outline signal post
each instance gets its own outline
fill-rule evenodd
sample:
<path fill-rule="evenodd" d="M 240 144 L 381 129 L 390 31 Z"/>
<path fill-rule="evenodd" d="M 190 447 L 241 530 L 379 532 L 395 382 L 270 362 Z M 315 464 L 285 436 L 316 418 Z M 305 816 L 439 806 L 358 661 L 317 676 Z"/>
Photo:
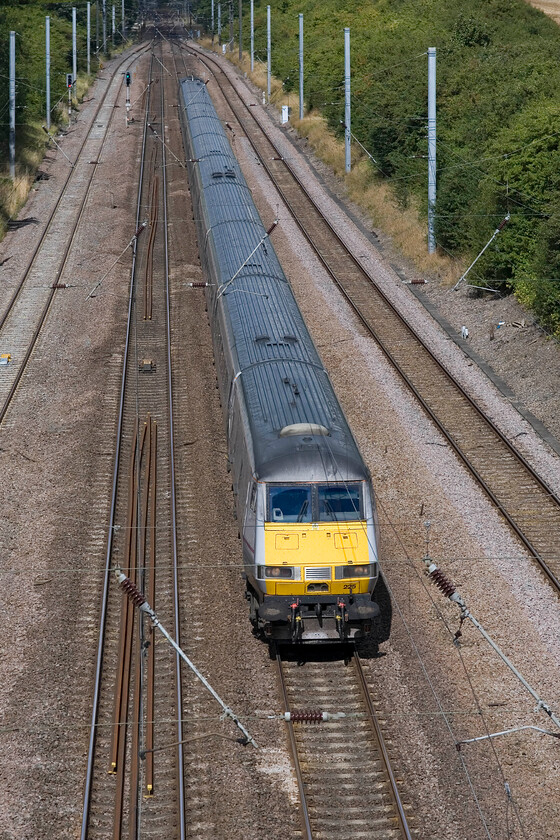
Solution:
<path fill-rule="evenodd" d="M 129 114 L 131 105 L 130 100 L 130 92 L 131 74 L 128 70 L 125 73 L 126 99 L 126 122 L 127 128 L 130 122 L 129 118 Z"/>
<path fill-rule="evenodd" d="M 68 112 L 69 124 L 71 120 L 72 101 L 73 89 L 74 80 L 72 73 L 67 73 L 68 102 Z"/>

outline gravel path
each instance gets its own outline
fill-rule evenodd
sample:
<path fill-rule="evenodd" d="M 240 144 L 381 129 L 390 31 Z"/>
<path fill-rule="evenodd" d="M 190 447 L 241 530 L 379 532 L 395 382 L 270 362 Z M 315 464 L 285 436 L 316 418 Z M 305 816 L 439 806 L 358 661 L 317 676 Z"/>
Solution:
<path fill-rule="evenodd" d="M 529 0 L 530 4 L 542 11 L 557 22 L 560 22 L 560 2 L 557 0 Z"/>

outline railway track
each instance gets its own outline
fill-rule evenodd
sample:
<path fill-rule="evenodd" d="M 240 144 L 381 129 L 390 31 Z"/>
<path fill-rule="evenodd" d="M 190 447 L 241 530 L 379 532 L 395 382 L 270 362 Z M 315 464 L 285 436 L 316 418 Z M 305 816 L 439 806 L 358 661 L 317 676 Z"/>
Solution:
<path fill-rule="evenodd" d="M 308 656 L 303 664 L 297 655 L 276 653 L 278 672 L 286 711 L 290 712 L 289 737 L 300 797 L 303 819 L 303 836 L 308 840 L 315 838 L 336 838 L 342 840 L 411 840 L 415 835 L 409 824 L 393 772 L 383 733 L 383 725 L 372 700 L 358 655 L 354 652 L 349 663 Z M 321 723 L 314 723 L 318 716 L 313 710 L 328 711 L 334 718 Z"/>
<path fill-rule="evenodd" d="M 81 839 L 159 837 L 164 824 L 167 838 L 185 838 L 181 679 L 180 660 L 166 644 L 155 639 L 149 627 L 114 585 L 109 586 L 112 568 L 120 566 L 153 603 L 163 623 L 179 638 L 179 619 L 172 394 L 167 207 L 168 197 L 165 127 L 170 117 L 170 98 L 174 92 L 162 71 L 160 41 L 153 43 L 148 94 L 146 98 L 137 207 L 136 230 L 141 232 L 145 221 L 148 232 L 136 235 L 131 276 L 126 346 L 122 380 L 102 607 L 81 831 Z"/>
<path fill-rule="evenodd" d="M 322 263 L 365 327 L 466 467 L 484 490 L 557 591 L 560 591 L 560 499 L 436 357 L 390 301 L 373 277 L 369 275 L 335 231 L 260 125 L 255 109 L 242 99 L 218 63 L 204 52 L 189 44 L 189 48 L 214 77 L 233 114 L 297 223 Z"/>
<path fill-rule="evenodd" d="M 354 655 L 349 668 L 340 660 L 326 661 L 306 659 L 305 665 L 277 654 L 278 669 L 284 708 L 322 708 L 344 712 L 345 717 L 317 727 L 287 723 L 298 785 L 304 837 L 308 840 L 323 838 L 354 838 L 367 837 L 371 840 L 395 840 L 412 837 L 379 723 L 358 657 Z M 194 784 L 188 784 L 188 823 L 197 826 L 193 836 L 216 836 L 210 816 L 215 808 L 206 781 L 211 779 L 211 771 L 202 745 L 192 741 L 185 762 L 198 770 Z M 197 623 L 186 641 L 188 651 L 195 650 L 197 660 L 205 657 L 199 641 L 204 641 L 205 628 Z M 197 686 L 189 687 L 190 704 L 204 717 L 211 717 L 211 709 Z M 181 71 L 178 65 L 185 55 L 174 49 L 175 71 L 178 76 L 189 72 L 187 66 Z M 207 571 L 206 590 L 216 592 L 215 586 L 210 584 Z M 194 598 L 201 587 L 194 584 Z"/>
<path fill-rule="evenodd" d="M 48 220 L 21 276 L 0 315 L 0 344 L 11 356 L 10 364 L 4 367 L 0 379 L 0 424 L 2 423 L 22 379 L 56 294 L 72 283 L 65 271 L 88 201 L 106 142 L 109 137 L 117 99 L 123 85 L 118 70 L 122 67 L 128 68 L 147 47 L 141 45 L 118 64 L 93 116 L 90 127 L 83 141 Z"/>
<path fill-rule="evenodd" d="M 107 614 L 101 636 L 98 660 L 104 664 L 96 692 L 98 696 L 91 726 L 91 770 L 88 774 L 82 837 L 161 836 L 162 825 L 168 837 L 217 837 L 212 811 L 212 759 L 203 739 L 221 734 L 205 731 L 196 718 L 211 720 L 214 712 L 187 674 L 189 722 L 185 736 L 181 728 L 181 691 L 176 674 L 168 666 L 170 654 L 155 647 L 154 677 L 149 677 L 143 661 L 144 644 L 151 640 L 138 625 L 130 635 L 130 698 L 119 702 L 127 710 L 115 718 L 114 686 L 127 667 L 119 665 L 117 629 L 121 612 L 121 596 L 108 588 L 109 569 L 117 562 L 130 570 L 144 568 L 144 578 L 149 585 L 156 567 L 155 607 L 164 624 L 178 628 L 177 610 L 173 605 L 171 576 L 177 578 L 175 534 L 172 526 L 174 503 L 148 513 L 148 500 L 161 493 L 143 484 L 148 455 L 136 455 L 144 421 L 149 411 L 157 420 L 157 486 L 170 487 L 166 480 L 173 472 L 173 456 L 165 460 L 173 439 L 172 420 L 162 415 L 162 404 L 171 399 L 160 383 L 152 392 L 144 383 L 160 379 L 163 336 L 154 330 L 164 320 L 159 292 L 158 267 L 168 263 L 167 245 L 158 235 L 147 236 L 156 227 L 167 231 L 165 187 L 156 185 L 155 175 L 145 177 L 139 197 L 137 227 L 148 218 L 149 230 L 139 238 L 135 261 L 135 292 L 131 291 L 130 357 L 123 377 L 123 402 L 121 408 L 122 443 L 115 474 L 116 495 L 113 501 L 104 598 L 107 602 Z M 299 707 L 325 707 L 348 715 L 318 728 L 294 727 L 295 753 L 301 766 L 300 791 L 307 815 L 307 837 L 359 837 L 394 838 L 412 836 L 389 766 L 383 770 L 382 747 L 371 745 L 376 738 L 370 710 L 365 710 L 358 674 L 359 662 L 351 663 L 355 671 L 313 673 L 290 662 L 286 701 Z M 145 116 L 157 133 L 144 129 L 154 143 L 145 155 L 160 175 L 165 172 L 164 125 L 177 117 L 171 114 L 158 118 L 149 102 Z M 126 796 L 117 803 L 111 760 L 111 733 L 119 728 L 126 732 L 124 758 L 130 770 L 121 783 Z M 148 742 L 143 723 L 147 720 L 149 685 L 159 686 L 154 696 L 153 777 L 149 783 L 145 760 Z M 140 551 L 130 556 L 124 532 L 137 530 L 143 520 L 146 534 L 157 520 L 157 544 L 148 550 L 140 539 Z M 191 622 L 186 647 L 198 659 L 208 655 L 204 626 Z M 203 569 L 204 585 L 215 593 L 220 572 Z M 193 517 L 203 517 L 200 492 L 186 501 Z M 135 389 L 127 396 L 124 389 L 125 381 L 135 380 Z M 298 670 L 305 672 L 306 688 L 298 688 Z M 192 466 L 186 482 L 198 489 Z M 185 603 L 189 593 L 184 581 L 178 585 Z M 169 357 L 163 376 L 169 386 L 171 369 Z M 170 80 L 159 70 L 162 89 Z M 159 563 L 160 557 L 174 558 L 173 564 Z M 129 478 L 136 466 L 139 485 Z M 180 710 L 167 704 L 174 695 Z M 351 740 L 353 752 L 349 758 L 346 745 Z M 182 782 L 176 773 L 187 769 Z M 184 738 L 190 744 L 182 756 Z"/>

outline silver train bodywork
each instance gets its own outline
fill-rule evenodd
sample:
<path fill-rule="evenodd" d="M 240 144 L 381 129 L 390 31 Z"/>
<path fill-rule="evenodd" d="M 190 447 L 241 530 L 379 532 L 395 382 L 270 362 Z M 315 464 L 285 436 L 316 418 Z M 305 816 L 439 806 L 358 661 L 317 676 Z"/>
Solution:
<path fill-rule="evenodd" d="M 271 243 L 203 80 L 191 78 L 180 81 L 179 106 L 201 261 L 207 282 L 207 304 L 212 334 L 218 383 L 225 421 L 237 516 L 242 540 L 247 593 L 253 625 L 268 638 L 295 642 L 362 637 L 368 634 L 380 611 L 373 595 L 378 576 L 378 537 L 374 496 L 369 475 Z"/>

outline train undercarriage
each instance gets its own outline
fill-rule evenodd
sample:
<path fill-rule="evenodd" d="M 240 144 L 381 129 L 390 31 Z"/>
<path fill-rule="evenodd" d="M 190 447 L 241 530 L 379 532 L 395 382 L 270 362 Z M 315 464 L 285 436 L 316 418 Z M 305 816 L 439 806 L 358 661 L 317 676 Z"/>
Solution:
<path fill-rule="evenodd" d="M 252 588 L 248 585 L 246 595 L 250 605 L 250 618 L 254 628 L 269 640 L 297 643 L 308 642 L 318 642 L 347 641 L 365 638 L 372 630 L 374 621 L 380 616 L 380 609 L 369 593 L 348 595 L 307 595 L 293 597 L 285 596 L 265 595 L 259 600 Z"/>

